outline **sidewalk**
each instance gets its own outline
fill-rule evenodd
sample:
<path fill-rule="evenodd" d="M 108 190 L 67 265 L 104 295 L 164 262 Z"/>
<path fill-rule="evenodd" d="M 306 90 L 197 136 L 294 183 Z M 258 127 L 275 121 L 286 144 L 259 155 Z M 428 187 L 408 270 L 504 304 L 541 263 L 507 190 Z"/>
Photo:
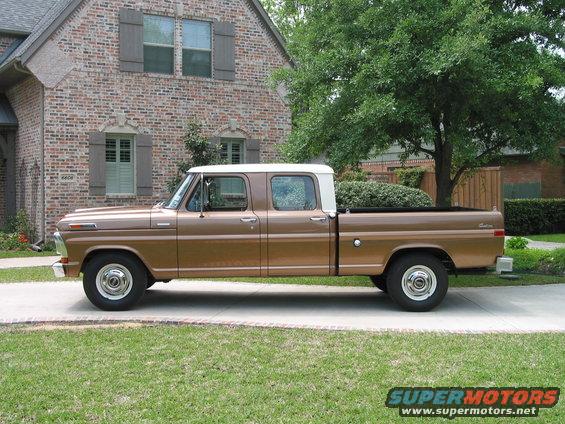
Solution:
<path fill-rule="evenodd" d="M 31 267 L 35 267 L 50 266 L 59 260 L 61 256 L 39 256 L 35 257 L 9 258 L 0 259 L 0 269 L 18 268 Z"/>

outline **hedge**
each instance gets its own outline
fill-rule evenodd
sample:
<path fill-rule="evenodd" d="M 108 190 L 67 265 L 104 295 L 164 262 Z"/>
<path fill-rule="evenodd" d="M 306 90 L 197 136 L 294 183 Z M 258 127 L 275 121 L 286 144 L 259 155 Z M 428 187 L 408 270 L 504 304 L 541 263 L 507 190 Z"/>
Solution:
<path fill-rule="evenodd" d="M 565 230 L 565 199 L 512 199 L 504 201 L 504 209 L 506 232 L 510 235 L 524 235 L 537 234 L 560 233 Z"/>
<path fill-rule="evenodd" d="M 399 208 L 404 207 L 429 207 L 433 206 L 432 200 L 428 194 L 421 190 L 394 184 L 354 181 L 345 181 L 336 183 L 336 199 L 338 208 L 385 207 Z"/>
<path fill-rule="evenodd" d="M 550 250 L 532 249 L 505 249 L 505 254 L 513 258 L 514 259 L 513 268 L 515 272 L 522 272 L 537 273 L 557 275 L 565 275 L 565 248 L 561 248 L 559 249 Z"/>

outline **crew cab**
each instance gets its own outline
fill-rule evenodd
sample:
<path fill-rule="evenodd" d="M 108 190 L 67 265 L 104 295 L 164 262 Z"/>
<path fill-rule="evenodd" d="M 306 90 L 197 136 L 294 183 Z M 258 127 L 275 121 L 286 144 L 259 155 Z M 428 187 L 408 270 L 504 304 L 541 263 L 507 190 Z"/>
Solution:
<path fill-rule="evenodd" d="M 110 207 L 76 210 L 59 221 L 54 238 L 61 260 L 53 265 L 56 276 L 76 277 L 83 273 L 84 292 L 93 304 L 104 310 L 123 310 L 133 307 L 154 282 L 166 282 L 172 279 L 200 277 L 367 276 L 399 305 L 408 311 L 427 311 L 439 305 L 448 290 L 448 273 L 468 269 L 486 268 L 497 264 L 511 271 L 511 259 L 503 257 L 504 239 L 503 215 L 499 212 L 455 208 L 389 209 L 385 208 L 341 209 L 336 208 L 333 169 L 322 165 L 258 164 L 254 165 L 220 165 L 191 168 L 169 200 L 152 207 Z"/>

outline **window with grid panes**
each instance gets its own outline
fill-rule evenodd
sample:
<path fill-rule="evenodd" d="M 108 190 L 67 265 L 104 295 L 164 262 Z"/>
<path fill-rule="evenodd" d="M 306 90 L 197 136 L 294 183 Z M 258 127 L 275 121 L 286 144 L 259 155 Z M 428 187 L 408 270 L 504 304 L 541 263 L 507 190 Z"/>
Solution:
<path fill-rule="evenodd" d="M 135 194 L 134 183 L 135 183 L 134 172 L 134 157 L 133 138 L 125 136 L 108 136 L 106 140 L 106 190 L 107 194 Z"/>

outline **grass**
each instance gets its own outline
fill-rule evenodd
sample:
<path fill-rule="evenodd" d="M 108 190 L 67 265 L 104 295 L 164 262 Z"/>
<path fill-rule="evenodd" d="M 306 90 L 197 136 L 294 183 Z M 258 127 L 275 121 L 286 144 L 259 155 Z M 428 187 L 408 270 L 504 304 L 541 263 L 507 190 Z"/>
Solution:
<path fill-rule="evenodd" d="M 57 256 L 57 253 L 54 251 L 48 251 L 36 252 L 31 250 L 21 251 L 8 251 L 0 250 L 0 259 L 7 258 L 24 258 L 28 257 L 47 256 Z"/>
<path fill-rule="evenodd" d="M 209 422 L 228 423 L 251 422 L 294 422 L 335 423 L 374 422 L 400 423 L 407 421 L 399 417 L 397 409 L 385 408 L 384 403 L 388 390 L 395 386 L 565 386 L 565 334 L 498 334 L 468 335 L 421 333 L 375 333 L 216 327 L 159 326 L 155 327 L 38 330 L 20 329 L 0 330 L 0 422 Z M 547 423 L 565 422 L 564 401 L 554 408 L 541 410 L 539 418 L 518 420 L 522 422 Z M 500 422 L 500 419 L 480 419 L 479 422 Z"/>
<path fill-rule="evenodd" d="M 494 286 L 523 285 L 550 284 L 565 283 L 565 276 L 558 276 L 531 274 L 523 274 L 519 280 L 510 280 L 500 279 L 497 275 L 488 274 L 486 275 L 470 275 L 450 276 L 450 287 L 471 287 Z M 373 285 L 368 277 L 355 277 L 293 277 L 271 278 L 261 278 L 239 277 L 233 278 L 211 279 L 221 281 L 253 282 L 257 283 L 319 285 L 372 287 Z M 50 267 L 30 267 L 26 268 L 0 269 L 0 283 L 43 281 L 56 281 Z M 77 278 L 65 278 L 64 280 L 77 280 Z"/>
<path fill-rule="evenodd" d="M 537 241 L 555 242 L 558 243 L 565 243 L 565 233 L 560 233 L 562 234 L 549 234 L 535 235 L 531 235 L 525 236 L 526 238 Z"/>

